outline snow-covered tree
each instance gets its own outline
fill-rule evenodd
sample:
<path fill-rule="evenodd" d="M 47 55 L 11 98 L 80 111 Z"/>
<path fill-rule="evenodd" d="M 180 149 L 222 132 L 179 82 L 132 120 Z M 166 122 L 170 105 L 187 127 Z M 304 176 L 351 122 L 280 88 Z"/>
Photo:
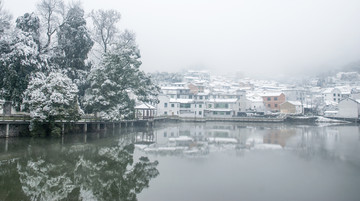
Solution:
<path fill-rule="evenodd" d="M 16 166 L 5 166 L 9 173 L 17 176 L 17 180 L 12 177 L 16 187 L 20 187 L 19 195 L 25 194 L 23 200 L 137 200 L 137 194 L 141 193 L 143 189 L 147 188 L 151 179 L 155 178 L 160 174 L 157 169 L 158 161 L 151 161 L 146 157 L 141 157 L 137 160 L 134 159 L 134 144 L 124 146 L 112 145 L 104 147 L 91 145 L 76 145 L 67 147 L 54 145 L 49 149 L 36 148 L 29 146 L 28 152 L 23 157 L 19 159 Z M 10 194 L 9 200 L 15 200 Z M 19 199 L 20 195 L 15 198 Z"/>
<path fill-rule="evenodd" d="M 68 73 L 69 78 L 73 79 L 73 80 L 82 78 L 85 73 L 89 71 L 88 67 L 85 63 L 88 54 L 94 44 L 86 27 L 86 21 L 84 17 L 84 11 L 78 4 L 69 9 L 65 20 L 59 28 L 58 35 L 58 47 L 61 52 L 62 50 L 63 56 L 61 63 L 60 61 L 60 66 L 65 66 Z"/>
<path fill-rule="evenodd" d="M 64 73 L 55 71 L 47 75 L 41 72 L 34 74 L 25 93 L 24 103 L 27 105 L 30 111 L 30 115 L 33 120 L 32 124 L 30 128 L 32 131 L 38 125 L 44 123 L 49 126 L 45 131 L 47 135 L 50 132 L 57 135 L 59 134 L 59 125 L 56 124 L 57 121 L 74 121 L 79 119 L 82 112 L 78 104 L 78 88 Z"/>
<path fill-rule="evenodd" d="M 5 44 L 2 49 L 2 53 L 0 56 L 0 65 L 1 69 L 0 78 L 0 87 L 2 90 L 2 96 L 5 100 L 12 101 L 17 110 L 19 110 L 23 99 L 23 93 L 26 89 L 32 72 L 40 70 L 42 67 L 42 63 L 39 54 L 39 45 L 37 37 L 38 31 L 38 18 L 32 14 L 26 14 L 23 16 L 18 18 L 17 23 L 17 27 L 12 35 L 1 39 Z"/>
<path fill-rule="evenodd" d="M 0 37 L 1 39 L 2 35 L 5 31 L 5 30 L 10 28 L 10 23 L 11 25 L 10 21 L 12 17 L 4 8 L 3 10 L 3 2 L 4 1 L 0 0 Z"/>
<path fill-rule="evenodd" d="M 135 94 L 139 100 L 146 102 L 156 102 L 159 90 L 158 86 L 154 86 L 149 77 L 144 74 L 139 68 L 141 64 L 139 50 L 135 41 L 135 37 L 133 33 L 125 31 L 121 36 L 119 41 L 112 50 L 105 54 L 101 65 L 92 69 L 89 76 L 89 80 L 91 87 L 87 91 L 85 97 L 85 105 L 88 112 L 98 112 L 103 119 L 110 120 L 118 120 L 124 117 L 130 119 L 133 115 L 135 100 L 128 95 L 131 93 Z"/>
<path fill-rule="evenodd" d="M 90 70 L 91 65 L 85 63 L 89 53 L 94 43 L 91 38 L 89 32 L 86 27 L 86 21 L 84 17 L 84 10 L 78 5 L 73 5 L 68 11 L 65 20 L 59 28 L 57 35 L 58 39 L 58 51 L 59 57 L 55 60 L 59 67 L 60 66 L 64 67 L 69 78 L 78 86 L 79 92 L 79 97 L 81 101 L 87 87 L 88 89 L 88 85 L 86 82 L 86 78 Z"/>
<path fill-rule="evenodd" d="M 38 45 L 39 49 L 40 47 L 40 34 L 39 30 L 40 26 L 40 21 L 38 17 L 33 13 L 29 14 L 30 13 L 25 13 L 24 15 L 17 18 L 16 23 L 16 27 L 24 32 L 31 34 L 31 35 L 33 39 Z"/>

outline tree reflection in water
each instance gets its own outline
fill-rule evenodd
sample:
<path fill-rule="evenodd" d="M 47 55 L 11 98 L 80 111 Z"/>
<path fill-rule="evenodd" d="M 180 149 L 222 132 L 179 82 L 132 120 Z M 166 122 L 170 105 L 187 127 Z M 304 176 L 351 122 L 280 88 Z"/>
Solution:
<path fill-rule="evenodd" d="M 157 168 L 158 161 L 150 162 L 147 157 L 141 157 L 138 161 L 134 162 L 133 156 L 134 150 L 134 144 L 124 146 L 96 147 L 89 145 L 82 145 L 74 146 L 69 149 L 60 146 L 45 152 L 44 149 L 28 151 L 28 155 L 22 158 L 18 161 L 16 169 L 19 175 L 19 181 L 22 187 L 22 191 L 27 195 L 30 200 L 137 200 L 136 195 L 149 186 L 149 181 L 159 175 Z"/>

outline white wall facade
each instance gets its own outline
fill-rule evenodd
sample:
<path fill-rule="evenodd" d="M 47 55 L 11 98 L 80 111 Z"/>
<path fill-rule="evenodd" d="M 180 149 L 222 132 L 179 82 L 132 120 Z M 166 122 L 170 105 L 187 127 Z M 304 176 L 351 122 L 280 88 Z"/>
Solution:
<path fill-rule="evenodd" d="M 337 117 L 342 118 L 359 118 L 360 110 L 360 103 L 354 100 L 348 98 L 343 100 L 342 99 L 338 105 L 339 110 L 337 116 Z"/>

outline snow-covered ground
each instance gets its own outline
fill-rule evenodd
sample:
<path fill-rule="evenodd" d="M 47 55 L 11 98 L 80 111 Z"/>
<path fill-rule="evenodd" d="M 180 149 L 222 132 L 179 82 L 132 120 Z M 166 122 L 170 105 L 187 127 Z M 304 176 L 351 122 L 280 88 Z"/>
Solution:
<path fill-rule="evenodd" d="M 351 122 L 340 120 L 332 119 L 320 116 L 317 117 L 319 118 L 315 121 L 318 123 L 349 123 Z"/>

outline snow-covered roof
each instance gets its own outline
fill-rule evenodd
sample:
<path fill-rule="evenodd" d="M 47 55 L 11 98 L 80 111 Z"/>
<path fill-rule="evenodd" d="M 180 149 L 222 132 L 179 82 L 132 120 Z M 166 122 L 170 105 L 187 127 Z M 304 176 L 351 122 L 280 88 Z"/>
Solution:
<path fill-rule="evenodd" d="M 164 86 L 166 87 L 161 87 L 161 90 L 181 90 L 188 89 L 188 88 L 180 86 Z"/>
<path fill-rule="evenodd" d="M 209 137 L 208 140 L 209 142 L 224 143 L 236 143 L 238 142 L 236 138 L 230 138 L 214 137 Z"/>
<path fill-rule="evenodd" d="M 208 102 L 219 103 L 233 103 L 237 102 L 237 99 L 209 99 Z"/>
<path fill-rule="evenodd" d="M 168 138 L 169 141 L 192 141 L 193 139 L 193 138 L 186 136 L 178 136 L 180 137 L 172 138 Z"/>
<path fill-rule="evenodd" d="M 136 105 L 135 109 L 147 109 L 154 110 L 155 108 L 155 107 L 149 104 L 145 103 L 142 104 L 137 106 Z"/>
<path fill-rule="evenodd" d="M 279 96 L 284 93 L 280 92 L 265 92 L 261 94 L 258 94 L 263 97 L 270 97 Z"/>
<path fill-rule="evenodd" d="M 195 101 L 192 99 L 170 99 L 169 103 L 170 102 L 177 103 L 192 103 Z"/>
<path fill-rule="evenodd" d="M 343 86 L 339 87 L 335 87 L 340 90 L 342 94 L 351 94 L 352 87 L 348 86 Z"/>
<path fill-rule="evenodd" d="M 325 100 L 324 103 L 325 101 L 325 105 L 333 105 L 334 106 L 338 105 L 338 103 L 333 101 Z"/>
<path fill-rule="evenodd" d="M 287 102 L 297 106 L 301 106 L 302 105 L 300 101 L 287 101 Z"/>
<path fill-rule="evenodd" d="M 327 94 L 332 93 L 332 92 L 334 88 L 327 88 L 322 91 L 323 94 Z"/>
<path fill-rule="evenodd" d="M 262 97 L 256 94 L 252 93 L 247 93 L 246 95 L 246 99 L 253 102 L 263 102 L 263 101 Z"/>

